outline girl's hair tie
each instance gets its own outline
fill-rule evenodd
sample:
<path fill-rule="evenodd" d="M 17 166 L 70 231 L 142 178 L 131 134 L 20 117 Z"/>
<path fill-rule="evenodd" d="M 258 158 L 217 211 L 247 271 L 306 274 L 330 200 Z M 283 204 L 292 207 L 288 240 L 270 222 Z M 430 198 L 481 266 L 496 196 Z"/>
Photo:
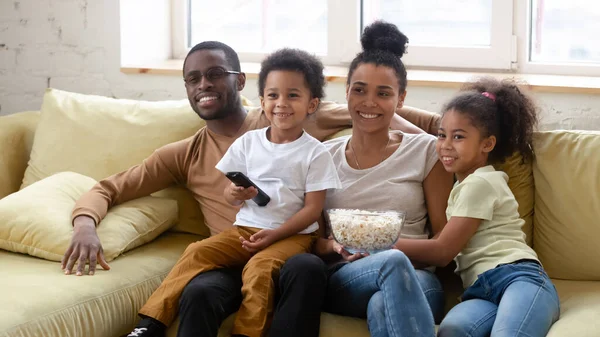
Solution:
<path fill-rule="evenodd" d="M 496 96 L 492 93 L 485 91 L 487 92 L 482 92 L 482 95 L 487 97 L 493 101 L 495 102 L 496 98 Z"/>

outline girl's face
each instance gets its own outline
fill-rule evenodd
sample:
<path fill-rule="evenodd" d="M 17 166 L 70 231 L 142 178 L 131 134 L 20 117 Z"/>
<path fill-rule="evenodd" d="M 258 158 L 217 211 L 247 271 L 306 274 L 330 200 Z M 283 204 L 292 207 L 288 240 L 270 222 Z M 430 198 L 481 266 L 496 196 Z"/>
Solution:
<path fill-rule="evenodd" d="M 381 65 L 379 66 L 369 63 L 361 63 L 355 70 L 346 89 L 346 96 L 348 103 L 348 108 L 353 121 L 354 128 L 369 133 L 388 129 L 392 118 L 396 110 L 402 107 L 404 99 L 406 95 L 406 91 L 400 93 L 400 89 L 395 71 L 393 68 Z"/>
<path fill-rule="evenodd" d="M 493 150 L 496 142 L 495 136 L 484 137 L 480 129 L 474 126 L 471 120 L 467 115 L 455 110 L 450 110 L 443 114 L 440 127 L 438 131 L 438 140 L 436 146 L 437 153 L 446 171 L 454 173 L 459 181 L 461 181 L 480 167 L 487 165 L 488 154 Z"/>

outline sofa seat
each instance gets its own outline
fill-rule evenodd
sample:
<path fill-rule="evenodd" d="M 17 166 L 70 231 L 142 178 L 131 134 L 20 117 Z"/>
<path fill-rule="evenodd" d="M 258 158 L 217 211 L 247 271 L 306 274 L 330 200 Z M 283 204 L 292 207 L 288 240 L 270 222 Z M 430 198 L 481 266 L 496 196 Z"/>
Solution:
<path fill-rule="evenodd" d="M 328 313 L 321 313 L 321 319 L 320 332 L 319 337 L 336 337 L 340 336 L 349 337 L 368 337 L 370 336 L 367 325 L 366 320 L 357 318 L 341 316 Z M 217 337 L 230 337 L 235 314 L 233 314 L 226 319 L 221 326 Z M 176 321 L 167 332 L 167 337 L 176 337 L 179 321 Z"/>
<path fill-rule="evenodd" d="M 4 289 L 0 303 L 0 337 L 32 337 L 36 336 L 61 337 L 117 337 L 128 333 L 138 320 L 136 313 L 162 281 L 188 244 L 201 238 L 194 235 L 167 232 L 152 242 L 129 252 L 110 262 L 111 271 L 104 271 L 100 268 L 94 277 L 65 276 L 61 271 L 59 263 L 0 250 L 0 288 Z"/>
<path fill-rule="evenodd" d="M 567 336 L 590 337 L 596 337 L 600 328 L 600 281 L 582 281 L 552 280 L 557 289 L 559 295 L 561 308 L 561 317 L 552 327 L 547 337 L 562 337 Z M 335 337 L 339 336 L 350 337 L 369 337 L 367 322 L 363 319 L 340 316 L 328 313 L 321 313 L 320 337 Z M 230 315 L 221 327 L 217 337 L 229 337 L 235 315 Z M 176 337 L 178 321 L 168 331 L 167 337 Z M 454 292 L 451 296 L 447 296 L 446 300 L 455 302 Z"/>
<path fill-rule="evenodd" d="M 560 280 L 552 279 L 559 295 L 561 308 L 561 314 L 560 318 L 552 327 L 547 337 L 577 336 L 580 337 L 595 337 L 599 335 L 600 329 L 600 282 L 596 281 L 582 281 Z"/>

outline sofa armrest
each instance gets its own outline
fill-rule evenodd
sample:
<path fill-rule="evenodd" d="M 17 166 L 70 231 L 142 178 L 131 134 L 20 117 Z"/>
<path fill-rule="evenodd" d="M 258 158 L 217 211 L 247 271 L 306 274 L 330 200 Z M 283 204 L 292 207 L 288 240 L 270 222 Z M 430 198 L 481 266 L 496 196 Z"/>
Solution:
<path fill-rule="evenodd" d="M 29 111 L 0 117 L 0 199 L 18 190 L 21 185 L 25 170 L 29 159 L 30 153 L 33 143 L 34 134 L 39 120 L 40 113 L 37 111 Z"/>

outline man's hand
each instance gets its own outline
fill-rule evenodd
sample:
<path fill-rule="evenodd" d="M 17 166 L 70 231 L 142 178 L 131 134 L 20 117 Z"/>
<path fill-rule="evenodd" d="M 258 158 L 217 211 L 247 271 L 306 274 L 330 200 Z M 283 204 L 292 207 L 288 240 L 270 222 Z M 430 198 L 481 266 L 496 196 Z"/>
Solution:
<path fill-rule="evenodd" d="M 334 252 L 335 252 L 341 256 L 345 261 L 352 262 L 367 256 L 370 254 L 366 253 L 359 253 L 351 254 L 340 244 L 331 237 L 330 238 L 328 238 L 332 240 L 333 248 Z"/>
<path fill-rule="evenodd" d="M 86 263 L 89 261 L 88 275 L 94 275 L 98 262 L 105 271 L 111 269 L 105 260 L 101 244 L 96 232 L 95 223 L 93 219 L 87 216 L 78 216 L 74 221 L 74 233 L 69 247 L 63 257 L 61 263 L 61 267 L 66 275 L 70 275 L 76 262 L 77 264 L 76 275 L 79 276 L 83 275 Z"/>
<path fill-rule="evenodd" d="M 233 205 L 241 205 L 245 200 L 249 200 L 253 198 L 258 195 L 258 190 L 252 186 L 248 188 L 243 188 L 245 187 L 238 186 L 232 183 L 226 187 L 225 192 L 225 199 Z"/>
<path fill-rule="evenodd" d="M 240 236 L 240 240 L 243 248 L 249 252 L 254 254 L 276 242 L 280 240 L 278 233 L 274 230 L 267 229 L 263 229 L 258 232 L 254 234 L 247 240 Z"/>

